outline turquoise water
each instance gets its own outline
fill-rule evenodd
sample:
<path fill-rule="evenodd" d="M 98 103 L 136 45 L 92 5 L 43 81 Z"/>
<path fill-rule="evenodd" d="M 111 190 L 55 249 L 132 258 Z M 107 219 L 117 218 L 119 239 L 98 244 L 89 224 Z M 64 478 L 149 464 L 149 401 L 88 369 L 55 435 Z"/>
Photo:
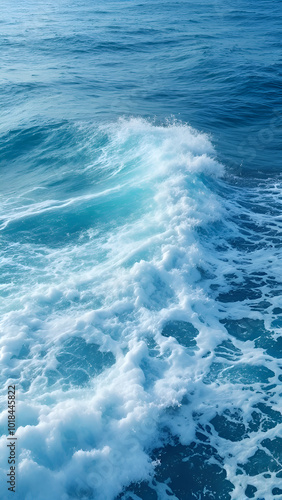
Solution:
<path fill-rule="evenodd" d="M 282 499 L 281 330 L 282 325 L 281 280 L 281 34 L 282 4 L 278 1 L 169 1 L 41 2 L 3 2 L 0 45 L 2 50 L 0 150 L 1 154 L 0 246 L 1 404 L 0 498 L 23 500 L 169 500 Z M 16 384 L 17 452 L 16 494 L 7 491 L 7 385 Z"/>

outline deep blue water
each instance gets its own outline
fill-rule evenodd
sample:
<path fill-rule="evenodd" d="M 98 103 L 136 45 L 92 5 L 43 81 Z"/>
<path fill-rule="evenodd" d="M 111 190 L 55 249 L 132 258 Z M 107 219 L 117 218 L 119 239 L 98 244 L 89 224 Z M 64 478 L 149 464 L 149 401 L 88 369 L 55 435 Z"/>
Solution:
<path fill-rule="evenodd" d="M 0 227 L 1 429 L 0 498 L 23 500 L 169 500 L 282 499 L 281 330 L 282 326 L 281 241 L 282 226 L 281 143 L 282 91 L 281 74 L 282 4 L 278 0 L 142 1 L 3 1 L 0 22 L 1 76 L 0 163 L 1 174 Z M 7 490 L 7 385 L 17 385 L 17 450 L 16 495 Z"/>

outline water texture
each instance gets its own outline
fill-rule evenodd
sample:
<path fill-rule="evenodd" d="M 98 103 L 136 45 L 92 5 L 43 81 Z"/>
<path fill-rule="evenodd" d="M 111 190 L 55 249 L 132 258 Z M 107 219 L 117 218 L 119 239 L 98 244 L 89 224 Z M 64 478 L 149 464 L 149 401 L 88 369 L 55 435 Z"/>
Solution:
<path fill-rule="evenodd" d="M 0 327 L 1 331 L 0 452 L 0 495 L 2 500 L 89 500 L 269 500 L 282 498 L 281 331 L 282 296 L 281 59 L 282 3 L 277 0 L 196 1 L 140 0 L 4 2 L 0 19 L 1 75 L 0 167 L 1 177 L 0 220 Z M 16 494 L 7 490 L 7 385 L 16 384 L 17 452 Z"/>

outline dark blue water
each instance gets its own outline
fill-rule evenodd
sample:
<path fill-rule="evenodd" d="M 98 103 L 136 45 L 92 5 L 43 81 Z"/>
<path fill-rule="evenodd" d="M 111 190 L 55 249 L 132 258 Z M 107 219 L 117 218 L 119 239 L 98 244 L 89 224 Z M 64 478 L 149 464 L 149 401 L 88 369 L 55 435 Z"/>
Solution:
<path fill-rule="evenodd" d="M 281 140 L 282 92 L 281 74 L 282 4 L 279 0 L 191 1 L 50 1 L 4 2 L 0 19 L 1 77 L 0 153 L 1 157 L 0 243 L 1 376 L 1 433 L 0 486 L 1 498 L 51 500 L 87 499 L 104 500 L 229 500 L 282 498 L 281 371 L 282 284 L 281 259 Z M 17 458 L 16 495 L 7 490 L 7 387 L 10 383 L 17 386 Z"/>

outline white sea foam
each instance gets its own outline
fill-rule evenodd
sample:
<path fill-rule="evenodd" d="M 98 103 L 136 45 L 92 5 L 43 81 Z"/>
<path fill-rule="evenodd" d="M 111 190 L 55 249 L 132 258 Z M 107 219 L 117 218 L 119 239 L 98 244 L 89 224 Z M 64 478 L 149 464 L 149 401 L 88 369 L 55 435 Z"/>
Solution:
<path fill-rule="evenodd" d="M 224 174 L 207 136 L 178 123 L 158 127 L 143 120 L 131 119 L 103 126 L 98 131 L 108 139 L 100 151 L 99 168 L 108 172 L 101 190 L 91 196 L 87 185 L 86 194 L 54 204 L 50 199 L 41 204 L 36 201 L 28 207 L 17 205 L 13 209 L 17 217 L 38 216 L 38 225 L 43 211 L 50 210 L 58 213 L 50 223 L 50 231 L 64 208 L 90 201 L 86 208 L 97 210 L 97 224 L 82 230 L 78 239 L 57 246 L 22 240 L 6 249 L 6 257 L 15 267 L 15 276 L 8 295 L 2 303 L 1 372 L 4 381 L 16 382 L 18 389 L 18 493 L 14 497 L 27 500 L 67 500 L 71 498 L 94 498 L 98 500 L 113 500 L 129 483 L 152 479 L 159 463 L 152 458 L 152 450 L 165 445 L 174 435 L 182 446 L 188 446 L 196 437 L 196 430 L 227 410 L 232 413 L 239 409 L 243 424 L 248 428 L 255 406 L 262 401 L 262 385 L 273 384 L 271 406 L 276 407 L 279 398 L 277 360 L 256 344 L 253 336 L 249 341 L 233 334 L 226 321 L 238 320 L 259 321 L 267 320 L 261 311 L 252 309 L 253 303 L 250 298 L 232 303 L 217 301 L 214 285 L 224 294 L 230 290 L 229 274 L 242 285 L 247 273 L 260 271 L 267 264 L 267 272 L 277 268 L 275 263 L 269 263 L 263 249 L 254 249 L 255 260 L 227 241 L 240 235 L 232 217 L 240 214 L 239 199 L 223 200 L 213 188 L 213 181 Z M 261 472 L 250 479 L 246 474 L 235 474 L 239 464 L 246 464 L 265 439 L 275 439 L 280 428 L 279 424 L 266 430 L 261 428 L 236 441 L 225 439 L 213 427 L 208 440 L 224 460 L 223 467 L 234 488 L 231 496 L 233 500 L 244 498 L 246 484 L 254 484 L 260 497 L 270 498 L 271 488 L 278 486 L 274 473 L 267 482 Z M 7 444 L 5 432 L 0 441 L 1 483 L 6 484 Z M 2 409 L 0 421 L 4 430 L 7 422 L 5 390 L 1 395 Z M 168 498 L 165 485 L 160 480 L 156 487 L 160 498 Z M 101 217 L 98 208 L 102 193 L 112 196 L 104 202 Z M 188 326 L 185 335 L 172 322 Z M 96 169 L 94 163 L 80 168 L 89 172 Z M 13 212 L 3 217 L 9 222 L 14 218 Z M 231 340 L 230 344 L 217 351 L 221 343 Z M 216 249 L 217 244 L 226 246 L 224 253 Z M 217 184 L 225 188 L 225 181 L 217 180 Z M 277 304 L 277 297 L 273 297 L 272 309 Z M 2 499 L 9 498 L 4 487 Z M 125 216 L 117 211 L 125 206 Z M 267 295 L 267 283 L 262 292 Z"/>

